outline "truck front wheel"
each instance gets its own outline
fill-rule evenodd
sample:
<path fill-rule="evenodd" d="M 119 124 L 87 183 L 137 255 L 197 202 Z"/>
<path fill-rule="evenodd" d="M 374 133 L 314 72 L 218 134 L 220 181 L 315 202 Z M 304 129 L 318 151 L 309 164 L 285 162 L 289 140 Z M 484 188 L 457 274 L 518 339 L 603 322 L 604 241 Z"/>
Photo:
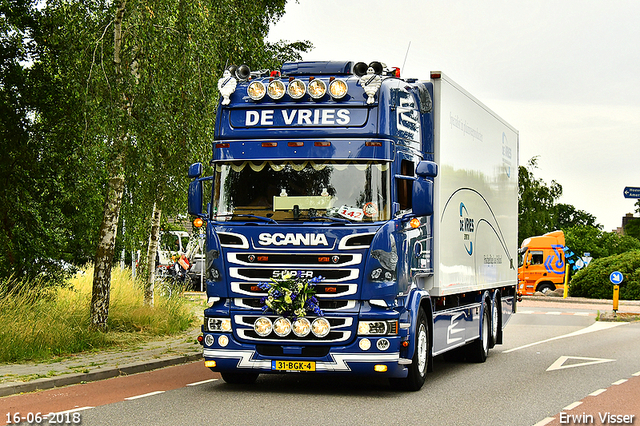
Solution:
<path fill-rule="evenodd" d="M 420 390 L 424 383 L 426 378 L 430 349 L 429 331 L 426 314 L 421 307 L 418 313 L 418 319 L 416 327 L 415 343 L 416 345 L 412 361 L 408 368 L 408 374 L 406 378 L 398 379 L 390 379 L 391 384 L 397 388 L 409 391 L 415 391 Z"/>

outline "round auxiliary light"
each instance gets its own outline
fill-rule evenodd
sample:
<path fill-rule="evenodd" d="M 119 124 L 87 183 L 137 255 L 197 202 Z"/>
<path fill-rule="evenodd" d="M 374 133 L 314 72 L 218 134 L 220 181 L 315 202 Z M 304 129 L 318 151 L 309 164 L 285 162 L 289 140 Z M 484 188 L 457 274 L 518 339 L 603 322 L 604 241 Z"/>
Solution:
<path fill-rule="evenodd" d="M 273 329 L 277 336 L 284 337 L 290 334 L 292 327 L 291 322 L 287 319 L 283 317 L 280 317 L 274 321 L 273 325 Z"/>
<path fill-rule="evenodd" d="M 343 80 L 337 79 L 332 81 L 329 85 L 329 92 L 332 98 L 336 99 L 340 99 L 344 97 L 347 93 L 347 83 Z"/>
<path fill-rule="evenodd" d="M 293 332 L 296 336 L 300 337 L 304 337 L 308 335 L 311 331 L 311 323 L 305 318 L 298 318 L 293 324 Z"/>
<path fill-rule="evenodd" d="M 267 88 L 267 92 L 270 98 L 274 100 L 281 99 L 284 95 L 286 91 L 284 84 L 281 80 L 274 80 L 269 83 Z"/>
<path fill-rule="evenodd" d="M 364 338 L 359 341 L 359 346 L 361 350 L 366 351 L 370 349 L 371 347 L 371 342 L 368 338 Z"/>
<path fill-rule="evenodd" d="M 214 338 L 212 335 L 208 334 L 206 336 L 205 334 L 204 342 L 206 346 L 212 346 L 214 343 Z"/>
<path fill-rule="evenodd" d="M 248 85 L 247 92 L 250 98 L 256 101 L 260 100 L 264 97 L 266 93 L 266 89 L 264 85 L 261 81 L 254 80 Z"/>
<path fill-rule="evenodd" d="M 306 86 L 304 82 L 298 79 L 295 79 L 288 84 L 287 92 L 292 99 L 301 99 L 305 95 L 306 91 Z"/>
<path fill-rule="evenodd" d="M 322 338 L 328 335 L 330 331 L 330 325 L 328 320 L 321 317 L 316 319 L 312 322 L 311 327 L 312 332 L 317 338 Z"/>
<path fill-rule="evenodd" d="M 273 327 L 271 321 L 266 317 L 259 317 L 254 323 L 254 331 L 261 337 L 265 337 L 269 335 L 272 331 Z"/>
<path fill-rule="evenodd" d="M 228 336 L 224 335 L 222 335 L 218 338 L 218 342 L 221 347 L 225 347 L 228 345 L 229 341 L 229 340 Z"/>
<path fill-rule="evenodd" d="M 326 84 L 322 80 L 314 79 L 310 81 L 307 89 L 310 96 L 314 99 L 319 99 L 323 97 L 326 93 Z"/>

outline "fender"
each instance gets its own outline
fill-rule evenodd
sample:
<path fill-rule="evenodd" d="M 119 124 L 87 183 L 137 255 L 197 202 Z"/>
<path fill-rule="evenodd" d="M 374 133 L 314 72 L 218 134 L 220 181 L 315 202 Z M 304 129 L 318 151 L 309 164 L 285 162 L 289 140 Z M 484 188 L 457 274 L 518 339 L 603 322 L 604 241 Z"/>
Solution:
<path fill-rule="evenodd" d="M 425 302 L 427 308 L 425 310 L 428 320 L 430 347 L 431 349 L 433 346 L 433 316 L 430 297 L 428 292 L 414 288 L 407 297 L 406 306 L 408 312 L 410 323 L 408 338 L 409 345 L 406 351 L 406 359 L 412 359 L 415 351 L 415 332 L 419 308 Z M 431 359 L 431 353 L 429 353 L 429 359 Z"/>

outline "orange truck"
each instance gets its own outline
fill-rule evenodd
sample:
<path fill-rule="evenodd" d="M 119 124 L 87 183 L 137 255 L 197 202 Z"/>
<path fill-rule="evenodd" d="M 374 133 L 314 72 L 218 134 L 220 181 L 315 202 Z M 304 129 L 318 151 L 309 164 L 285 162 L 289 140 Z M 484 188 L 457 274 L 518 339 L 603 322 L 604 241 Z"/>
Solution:
<path fill-rule="evenodd" d="M 545 235 L 531 237 L 524 240 L 519 251 L 520 257 L 518 272 L 519 281 L 518 286 L 518 295 L 532 295 L 537 291 L 544 293 L 558 289 L 564 289 L 565 269 L 566 262 L 564 250 L 565 244 L 565 240 L 564 233 L 560 230 L 543 234 Z"/>

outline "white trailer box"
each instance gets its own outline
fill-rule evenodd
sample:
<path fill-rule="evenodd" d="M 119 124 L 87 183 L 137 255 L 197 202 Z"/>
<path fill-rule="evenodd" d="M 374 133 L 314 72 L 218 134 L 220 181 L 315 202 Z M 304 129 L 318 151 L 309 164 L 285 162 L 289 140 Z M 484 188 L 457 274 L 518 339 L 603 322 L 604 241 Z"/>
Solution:
<path fill-rule="evenodd" d="M 518 132 L 478 100 L 440 72 L 433 72 L 435 133 L 435 161 L 439 166 L 438 175 L 435 179 L 434 212 L 434 270 L 433 285 L 430 290 L 431 296 L 442 296 L 517 284 L 518 146 Z"/>

